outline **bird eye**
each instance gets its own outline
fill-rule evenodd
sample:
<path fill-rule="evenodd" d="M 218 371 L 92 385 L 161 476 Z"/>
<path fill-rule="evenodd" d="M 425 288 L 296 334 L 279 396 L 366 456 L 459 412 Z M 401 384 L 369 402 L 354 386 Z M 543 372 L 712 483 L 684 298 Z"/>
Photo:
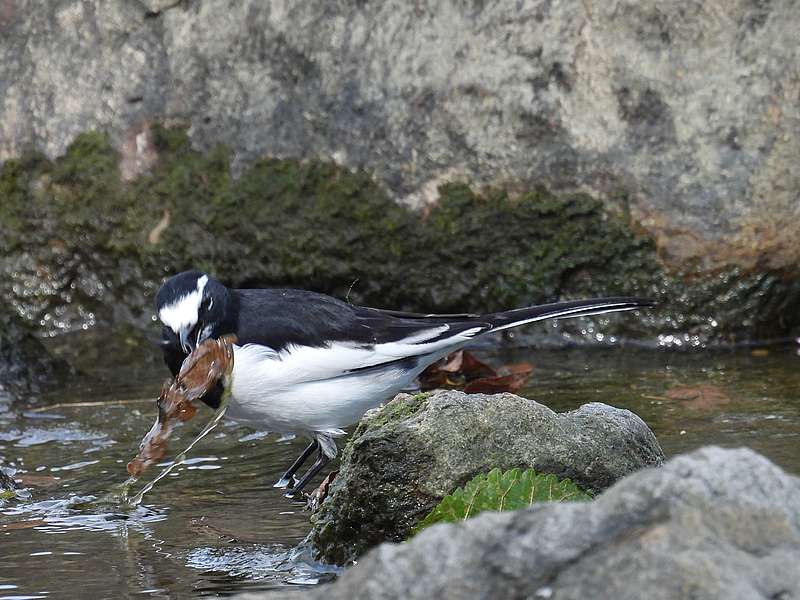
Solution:
<path fill-rule="evenodd" d="M 200 307 L 202 311 L 206 311 L 210 309 L 211 305 L 211 298 L 207 296 L 205 297 L 204 297 L 201 303 L 201 307 Z"/>

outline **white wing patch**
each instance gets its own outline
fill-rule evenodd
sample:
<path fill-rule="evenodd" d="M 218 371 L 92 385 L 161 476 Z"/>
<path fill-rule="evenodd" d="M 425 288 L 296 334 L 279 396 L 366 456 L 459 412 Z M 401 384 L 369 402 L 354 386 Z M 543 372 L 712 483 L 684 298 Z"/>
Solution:
<path fill-rule="evenodd" d="M 354 371 L 395 361 L 403 358 L 433 354 L 445 354 L 467 342 L 477 334 L 484 331 L 484 327 L 475 327 L 441 339 L 435 339 L 448 330 L 450 326 L 442 325 L 422 331 L 398 341 L 370 346 L 366 346 L 345 342 L 333 342 L 323 347 L 314 347 L 291 345 L 279 352 L 265 346 L 250 344 L 236 348 L 233 382 L 236 386 L 236 371 L 247 372 L 246 379 L 254 385 L 268 389 L 285 388 L 300 383 L 333 379 L 349 375 Z M 436 340 L 427 343 L 430 338 Z"/>
<path fill-rule="evenodd" d="M 162 308 L 159 312 L 159 318 L 163 324 L 173 330 L 177 334 L 182 328 L 194 326 L 197 323 L 199 310 L 202 301 L 204 289 L 208 281 L 208 277 L 204 275 L 197 280 L 197 286 L 195 290 L 179 298 L 174 302 Z"/>

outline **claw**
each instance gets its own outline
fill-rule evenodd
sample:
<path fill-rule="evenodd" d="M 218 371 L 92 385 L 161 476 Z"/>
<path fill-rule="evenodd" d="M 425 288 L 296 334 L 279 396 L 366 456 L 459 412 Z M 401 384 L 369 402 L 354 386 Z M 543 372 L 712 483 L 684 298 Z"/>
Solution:
<path fill-rule="evenodd" d="M 283 496 L 288 499 L 305 505 L 308 501 L 307 495 L 300 490 L 289 489 Z"/>
<path fill-rule="evenodd" d="M 276 482 L 273 486 L 274 488 L 287 489 L 292 489 L 297 483 L 297 479 L 293 476 L 289 477 L 283 477 Z"/>

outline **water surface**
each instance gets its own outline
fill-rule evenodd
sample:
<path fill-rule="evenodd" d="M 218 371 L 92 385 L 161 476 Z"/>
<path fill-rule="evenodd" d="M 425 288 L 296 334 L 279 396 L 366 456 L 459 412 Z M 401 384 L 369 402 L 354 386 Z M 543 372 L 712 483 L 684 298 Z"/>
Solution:
<path fill-rule="evenodd" d="M 155 400 L 100 406 L 51 406 L 55 404 L 154 398 L 165 374 L 155 353 L 135 354 L 135 359 L 104 360 L 101 352 L 79 354 L 79 366 L 88 374 L 77 384 L 42 399 L 0 405 L 0 461 L 24 480 L 29 496 L 0 505 L 0 599 L 23 598 L 84 597 L 185 597 L 308 585 L 335 577 L 335 570 L 316 563 L 298 546 L 308 531 L 308 513 L 270 486 L 303 447 L 303 440 L 280 442 L 247 428 L 226 423 L 200 443 L 187 462 L 146 496 L 143 505 L 131 513 L 95 501 L 126 478 L 125 465 L 155 417 Z M 529 362 L 535 366 L 533 378 L 521 392 L 561 412 L 593 400 L 635 410 L 654 430 L 668 455 L 709 444 L 753 447 L 793 473 L 800 473 L 800 357 L 793 346 L 756 352 L 676 353 L 623 349 L 549 351 L 517 350 L 479 354 L 494 364 Z M 205 409 L 182 430 L 170 450 L 181 449 L 212 415 Z M 706 386 L 702 402 L 674 398 L 674 390 Z M 143 480 L 158 473 L 152 467 Z"/>

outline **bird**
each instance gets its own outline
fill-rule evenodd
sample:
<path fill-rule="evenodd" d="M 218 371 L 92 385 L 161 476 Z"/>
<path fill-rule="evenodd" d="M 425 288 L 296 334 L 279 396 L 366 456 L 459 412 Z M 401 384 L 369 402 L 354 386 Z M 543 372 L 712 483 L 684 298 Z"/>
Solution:
<path fill-rule="evenodd" d="M 634 297 L 615 297 L 566 301 L 485 314 L 423 314 L 357 306 L 325 294 L 299 289 L 231 289 L 203 271 L 191 270 L 175 274 L 163 283 L 156 294 L 155 308 L 162 327 L 161 344 L 166 365 L 175 377 L 186 357 L 205 340 L 231 334 L 236 336 L 226 418 L 258 429 L 285 435 L 301 435 L 309 439 L 309 445 L 276 483 L 292 499 L 338 453 L 335 438 L 345 435 L 345 428 L 357 422 L 367 410 L 380 405 L 410 385 L 425 368 L 480 336 L 547 319 L 567 318 L 633 310 L 654 305 L 650 299 Z M 223 390 L 221 382 L 202 399 L 211 408 L 218 409 Z M 299 479 L 295 475 L 313 453 L 317 460 Z"/>

